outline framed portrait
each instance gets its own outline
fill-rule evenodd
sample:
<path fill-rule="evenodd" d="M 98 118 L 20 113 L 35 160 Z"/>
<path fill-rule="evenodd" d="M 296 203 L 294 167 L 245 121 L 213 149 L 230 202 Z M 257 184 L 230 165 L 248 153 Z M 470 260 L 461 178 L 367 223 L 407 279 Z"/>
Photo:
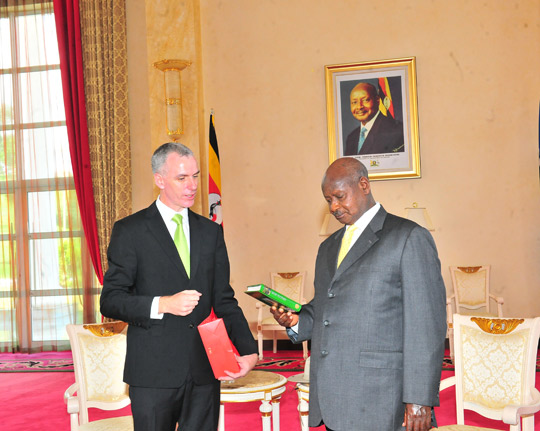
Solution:
<path fill-rule="evenodd" d="M 420 161 L 417 108 L 416 72 L 415 57 L 325 66 L 329 156 L 330 163 L 340 157 L 354 157 L 364 163 L 372 180 L 415 178 L 420 177 Z"/>

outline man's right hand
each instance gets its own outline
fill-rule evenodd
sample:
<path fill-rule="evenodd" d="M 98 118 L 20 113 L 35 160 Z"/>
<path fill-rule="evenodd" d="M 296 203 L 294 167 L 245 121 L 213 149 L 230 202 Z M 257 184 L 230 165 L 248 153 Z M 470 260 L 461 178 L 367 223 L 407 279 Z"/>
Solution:
<path fill-rule="evenodd" d="M 290 312 L 285 312 L 283 308 L 274 306 L 272 306 L 270 310 L 275 320 L 282 326 L 287 327 L 291 327 L 297 324 L 299 319 L 298 314 Z"/>
<path fill-rule="evenodd" d="M 159 298 L 159 313 L 169 313 L 174 315 L 183 316 L 189 315 L 198 304 L 201 293 L 195 290 L 186 290 L 177 293 L 171 296 L 164 296 Z"/>

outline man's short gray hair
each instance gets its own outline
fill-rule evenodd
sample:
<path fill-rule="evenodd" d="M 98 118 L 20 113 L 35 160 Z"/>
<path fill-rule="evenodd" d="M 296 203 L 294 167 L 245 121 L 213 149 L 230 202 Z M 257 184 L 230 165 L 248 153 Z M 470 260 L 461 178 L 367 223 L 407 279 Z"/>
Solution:
<path fill-rule="evenodd" d="M 194 157 L 193 151 L 186 146 L 180 143 L 173 142 L 169 142 L 162 145 L 156 149 L 152 156 L 151 160 L 152 170 L 153 174 L 158 173 L 162 173 L 162 169 L 164 165 L 169 154 L 173 153 L 177 153 L 180 157 Z"/>

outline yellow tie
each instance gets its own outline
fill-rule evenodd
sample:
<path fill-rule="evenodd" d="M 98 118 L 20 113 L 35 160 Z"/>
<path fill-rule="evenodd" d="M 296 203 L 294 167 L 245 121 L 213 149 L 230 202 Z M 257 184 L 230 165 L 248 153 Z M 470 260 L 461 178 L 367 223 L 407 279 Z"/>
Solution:
<path fill-rule="evenodd" d="M 174 235 L 174 242 L 184 266 L 188 277 L 190 277 L 190 254 L 188 245 L 186 237 L 183 229 L 182 222 L 182 214 L 175 214 L 172 219 L 177 225 Z"/>
<path fill-rule="evenodd" d="M 350 225 L 347 229 L 342 239 L 341 247 L 338 255 L 337 266 L 338 267 L 339 267 L 342 261 L 347 254 L 348 253 L 355 230 L 357 229 L 355 225 Z"/>

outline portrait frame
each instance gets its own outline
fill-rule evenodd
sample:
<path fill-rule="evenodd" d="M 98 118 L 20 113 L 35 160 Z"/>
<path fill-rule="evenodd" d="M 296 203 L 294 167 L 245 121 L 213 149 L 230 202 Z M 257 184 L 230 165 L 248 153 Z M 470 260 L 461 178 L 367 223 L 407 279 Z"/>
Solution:
<path fill-rule="evenodd" d="M 367 167 L 370 180 L 421 178 L 417 106 L 416 63 L 415 57 L 404 58 L 332 65 L 325 66 L 328 138 L 329 152 L 329 163 L 344 156 L 357 158 Z M 359 136 L 364 122 L 361 117 L 365 111 L 353 113 L 351 98 L 353 92 L 356 96 L 359 92 L 369 87 L 375 91 L 380 102 L 375 105 L 379 108 L 367 125 L 368 131 L 364 143 L 359 143 Z"/>

